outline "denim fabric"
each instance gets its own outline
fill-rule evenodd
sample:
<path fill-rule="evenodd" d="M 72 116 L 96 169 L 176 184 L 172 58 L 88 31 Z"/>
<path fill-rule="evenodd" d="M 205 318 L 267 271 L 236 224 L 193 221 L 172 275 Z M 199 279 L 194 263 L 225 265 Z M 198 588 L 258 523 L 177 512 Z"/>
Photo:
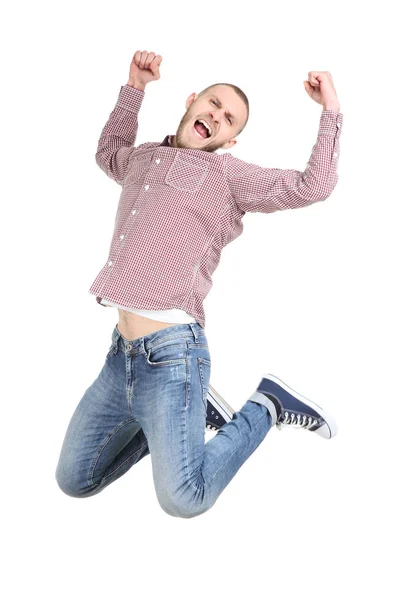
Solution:
<path fill-rule="evenodd" d="M 208 384 L 210 379 L 211 359 L 204 329 L 197 323 L 171 326 L 129 341 L 114 327 L 110 346 L 103 367 L 95 381 L 88 387 L 73 414 L 66 432 L 56 470 L 56 480 L 62 491 L 73 497 L 83 498 L 95 495 L 121 476 L 146 455 L 150 455 L 156 495 L 163 510 L 171 516 L 190 518 L 209 510 L 241 466 L 261 443 L 271 427 L 271 416 L 266 407 L 250 400 L 205 444 L 205 428 Z M 240 371 L 240 357 L 236 356 L 235 377 Z"/>

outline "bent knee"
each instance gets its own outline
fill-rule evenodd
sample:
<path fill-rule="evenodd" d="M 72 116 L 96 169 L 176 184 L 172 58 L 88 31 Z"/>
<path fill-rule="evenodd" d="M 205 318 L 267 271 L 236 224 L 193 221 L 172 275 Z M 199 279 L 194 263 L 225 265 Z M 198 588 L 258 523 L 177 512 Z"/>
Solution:
<path fill-rule="evenodd" d="M 57 470 L 55 477 L 58 486 L 63 493 L 71 497 L 79 498 L 83 498 L 88 497 L 94 495 L 103 489 L 98 489 L 98 485 L 87 485 L 83 484 L 72 478 L 61 477 L 60 473 Z"/>
<path fill-rule="evenodd" d="M 186 500 L 182 498 L 162 498 L 158 498 L 161 507 L 168 515 L 180 518 L 189 519 L 201 515 L 210 509 L 212 505 L 208 504 L 204 501 L 197 501 L 192 498 L 191 500 Z"/>
<path fill-rule="evenodd" d="M 79 489 L 75 488 L 66 482 L 60 481 L 56 479 L 59 489 L 65 494 L 71 497 L 79 498 L 84 497 L 85 497 Z"/>

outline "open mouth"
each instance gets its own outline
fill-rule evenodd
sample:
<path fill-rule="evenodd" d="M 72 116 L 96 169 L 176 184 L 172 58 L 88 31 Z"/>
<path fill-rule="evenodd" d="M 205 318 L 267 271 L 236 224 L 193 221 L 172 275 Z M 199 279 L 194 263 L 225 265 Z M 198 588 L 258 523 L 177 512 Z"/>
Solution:
<path fill-rule="evenodd" d="M 201 122 L 198 120 L 196 120 L 193 127 L 196 136 L 200 139 L 206 139 L 212 136 L 211 135 L 211 134 L 207 127 Z"/>

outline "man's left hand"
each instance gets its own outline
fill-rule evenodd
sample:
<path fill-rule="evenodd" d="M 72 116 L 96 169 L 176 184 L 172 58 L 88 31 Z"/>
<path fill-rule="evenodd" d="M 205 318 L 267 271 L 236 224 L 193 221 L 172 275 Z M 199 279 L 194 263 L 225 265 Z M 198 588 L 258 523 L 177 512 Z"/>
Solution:
<path fill-rule="evenodd" d="M 304 81 L 305 88 L 308 94 L 313 100 L 322 105 L 324 110 L 332 110 L 340 112 L 340 107 L 338 98 L 333 83 L 332 77 L 330 73 L 326 71 L 311 71 L 308 75 L 308 81 Z"/>

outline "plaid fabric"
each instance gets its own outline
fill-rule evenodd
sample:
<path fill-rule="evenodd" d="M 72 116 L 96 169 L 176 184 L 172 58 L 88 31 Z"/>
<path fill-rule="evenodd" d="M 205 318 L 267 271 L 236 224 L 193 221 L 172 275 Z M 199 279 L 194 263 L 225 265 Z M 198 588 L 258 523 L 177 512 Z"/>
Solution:
<path fill-rule="evenodd" d="M 162 142 L 149 142 L 134 146 L 138 128 L 138 114 L 146 92 L 124 84 L 120 89 L 117 103 L 101 133 L 96 154 L 96 162 L 105 173 L 122 187 L 115 219 L 114 229 L 106 260 L 89 289 L 99 303 L 102 296 L 125 307 L 152 310 L 182 309 L 195 318 L 201 326 L 206 327 L 203 303 L 212 285 L 212 275 L 219 262 L 222 249 L 243 232 L 242 216 L 247 212 L 270 213 L 279 210 L 301 208 L 329 198 L 338 181 L 339 141 L 344 114 L 324 109 L 320 117 L 318 136 L 305 170 L 269 168 L 246 162 L 227 152 L 221 153 L 170 146 L 174 135 L 167 135 Z"/>

